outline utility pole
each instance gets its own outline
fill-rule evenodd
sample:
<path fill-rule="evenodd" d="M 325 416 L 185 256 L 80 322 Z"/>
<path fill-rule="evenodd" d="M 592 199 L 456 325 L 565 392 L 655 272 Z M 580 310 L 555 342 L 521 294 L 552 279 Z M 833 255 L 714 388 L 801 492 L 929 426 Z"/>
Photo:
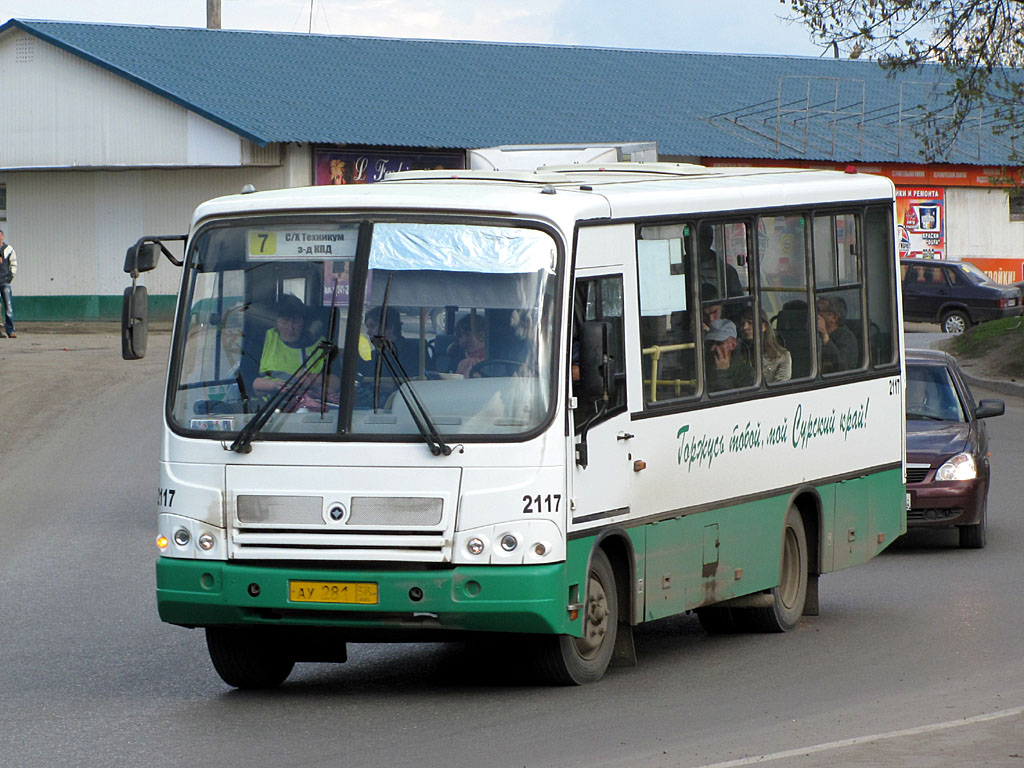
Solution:
<path fill-rule="evenodd" d="M 221 29 L 221 0 L 207 0 L 207 29 Z"/>

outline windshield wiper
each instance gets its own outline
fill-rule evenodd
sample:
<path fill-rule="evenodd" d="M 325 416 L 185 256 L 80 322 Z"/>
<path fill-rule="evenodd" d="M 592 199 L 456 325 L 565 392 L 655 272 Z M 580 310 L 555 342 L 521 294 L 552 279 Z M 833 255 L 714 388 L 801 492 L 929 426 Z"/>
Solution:
<path fill-rule="evenodd" d="M 378 334 L 370 338 L 378 353 L 375 369 L 373 405 L 375 413 L 378 406 L 381 378 L 381 362 L 386 363 L 393 377 L 398 383 L 398 391 L 404 401 L 417 428 L 433 455 L 451 455 L 452 449 L 441 437 L 429 413 L 411 385 L 411 381 L 400 361 L 393 345 L 387 338 L 387 313 L 393 274 L 389 274 L 385 289 L 382 303 L 379 309 Z"/>
<path fill-rule="evenodd" d="M 284 383 L 253 415 L 249 422 L 240 430 L 238 435 L 229 447 L 229 450 L 243 454 L 251 452 L 251 443 L 254 437 L 265 424 L 276 409 L 294 396 L 304 394 L 312 384 L 304 381 L 305 375 L 316 365 L 322 361 L 326 362 L 337 350 L 337 346 L 329 339 L 321 339 L 318 343 L 317 348 Z M 306 389 L 299 393 L 299 387 L 305 383 Z M 326 364 L 323 369 L 325 378 L 327 374 Z"/>
<path fill-rule="evenodd" d="M 428 411 L 419 398 L 391 343 L 382 335 L 376 335 L 370 338 L 378 352 L 378 360 L 384 360 L 393 377 L 398 383 L 398 391 L 405 402 L 413 420 L 433 455 L 451 455 L 452 449 L 441 437 Z"/>

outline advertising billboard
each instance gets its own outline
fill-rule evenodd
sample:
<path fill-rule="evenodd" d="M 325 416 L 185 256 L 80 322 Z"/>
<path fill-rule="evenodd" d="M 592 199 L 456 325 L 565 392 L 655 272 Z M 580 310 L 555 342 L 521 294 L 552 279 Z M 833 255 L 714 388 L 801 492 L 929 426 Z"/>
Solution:
<path fill-rule="evenodd" d="M 317 147 L 314 151 L 314 185 L 333 185 L 372 183 L 381 180 L 388 173 L 412 170 L 449 169 L 463 169 L 465 165 L 465 153 L 461 151 L 412 151 L 379 149 L 341 150 Z"/>
<path fill-rule="evenodd" d="M 944 188 L 898 187 L 896 191 L 896 205 L 899 240 L 898 246 L 901 258 L 910 257 L 940 259 L 945 258 L 945 192 Z"/>

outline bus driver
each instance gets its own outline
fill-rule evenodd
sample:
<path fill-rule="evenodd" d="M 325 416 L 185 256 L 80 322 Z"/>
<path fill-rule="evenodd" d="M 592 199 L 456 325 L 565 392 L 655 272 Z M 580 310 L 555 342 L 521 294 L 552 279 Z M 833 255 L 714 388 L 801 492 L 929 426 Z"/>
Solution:
<path fill-rule="evenodd" d="M 284 384 L 317 350 L 320 339 L 312 339 L 306 329 L 306 305 L 293 295 L 284 294 L 276 304 L 274 326 L 266 332 L 259 368 L 261 375 L 253 381 L 253 391 L 260 395 L 269 396 L 281 389 Z M 323 371 L 323 361 L 318 361 L 311 368 L 308 374 L 307 386 L 301 390 L 300 394 L 310 390 L 316 393 L 320 380 L 318 374 Z M 333 374 L 328 376 L 328 394 L 337 395 L 340 389 L 340 381 Z"/>

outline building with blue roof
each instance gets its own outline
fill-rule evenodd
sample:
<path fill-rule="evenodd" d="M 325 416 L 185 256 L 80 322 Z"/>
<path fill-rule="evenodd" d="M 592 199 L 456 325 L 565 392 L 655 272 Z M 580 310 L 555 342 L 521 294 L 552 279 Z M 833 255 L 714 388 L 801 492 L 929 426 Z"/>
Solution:
<path fill-rule="evenodd" d="M 0 72 L 5 88 L 5 118 L 0 123 L 0 225 L 22 258 L 15 291 L 20 320 L 118 316 L 124 282 L 120 254 L 142 234 L 185 231 L 196 203 L 250 184 L 262 188 L 370 181 L 395 168 L 464 168 L 469 148 L 514 144 L 656 142 L 663 161 L 845 167 L 886 174 L 908 193 L 908 211 L 919 198 L 943 207 L 943 238 L 925 254 L 951 258 L 1016 260 L 1016 280 L 1024 250 L 1024 203 L 992 183 L 1013 171 L 1005 166 L 1015 149 L 984 114 L 973 115 L 942 158 L 923 158 L 919 132 L 925 112 L 941 104 L 949 76 L 937 66 L 891 78 L 871 61 L 667 52 L 566 46 L 416 40 L 21 20 L 13 19 L 0 27 Z M 146 276 L 151 293 L 171 299 L 178 274 L 169 268 Z"/>

